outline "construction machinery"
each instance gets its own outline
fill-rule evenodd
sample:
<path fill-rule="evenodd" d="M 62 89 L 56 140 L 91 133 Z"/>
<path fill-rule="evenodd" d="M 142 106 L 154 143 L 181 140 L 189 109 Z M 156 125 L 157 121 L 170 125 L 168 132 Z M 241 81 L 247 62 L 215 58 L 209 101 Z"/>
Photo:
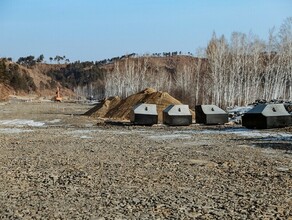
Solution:
<path fill-rule="evenodd" d="M 61 102 L 62 101 L 62 97 L 60 95 L 60 90 L 58 86 L 57 89 L 55 99 L 56 102 Z"/>

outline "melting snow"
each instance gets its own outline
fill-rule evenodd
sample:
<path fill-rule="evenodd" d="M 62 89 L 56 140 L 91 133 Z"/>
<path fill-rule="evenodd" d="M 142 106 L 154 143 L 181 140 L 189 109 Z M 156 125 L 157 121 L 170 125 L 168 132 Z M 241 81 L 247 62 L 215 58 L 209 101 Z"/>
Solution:
<path fill-rule="evenodd" d="M 12 134 L 26 132 L 32 132 L 32 130 L 27 130 L 15 128 L 0 128 L 0 133 L 7 134 Z"/>
<path fill-rule="evenodd" d="M 237 129 L 227 129 L 220 132 L 223 133 L 227 133 L 236 134 L 242 136 L 254 138 L 263 138 L 263 140 L 292 140 L 292 134 L 282 132 L 278 132 L 264 131 L 254 130 L 243 128 L 239 128 Z"/>
<path fill-rule="evenodd" d="M 230 129 L 216 130 L 195 130 L 181 131 L 177 131 L 171 134 L 157 134 L 149 136 L 148 137 L 148 138 L 153 139 L 185 139 L 190 138 L 195 134 L 218 134 L 216 135 L 225 134 L 232 134 L 245 137 L 256 138 L 262 138 L 263 140 L 267 140 L 276 141 L 274 140 L 283 141 L 292 141 L 292 134 L 281 132 L 264 131 L 254 130 L 243 128 L 228 128 Z"/>
<path fill-rule="evenodd" d="M 48 121 L 48 123 L 57 123 L 61 122 L 61 119 L 55 119 L 51 121 Z"/>
<path fill-rule="evenodd" d="M 43 122 L 37 122 L 33 120 L 25 120 L 19 119 L 16 119 L 12 120 L 0 120 L 0 125 L 15 126 L 21 127 L 25 126 L 40 127 L 45 125 L 45 123 Z"/>
<path fill-rule="evenodd" d="M 83 139 L 91 139 L 92 137 L 84 135 L 79 138 Z"/>
<path fill-rule="evenodd" d="M 91 130 L 75 130 L 73 131 L 68 131 L 67 134 L 87 134 L 95 131 Z"/>
<path fill-rule="evenodd" d="M 153 139 L 166 140 L 181 139 L 190 139 L 191 137 L 191 135 L 183 134 L 169 134 L 161 135 L 157 134 L 159 135 L 154 135 L 148 136 L 148 138 Z"/>

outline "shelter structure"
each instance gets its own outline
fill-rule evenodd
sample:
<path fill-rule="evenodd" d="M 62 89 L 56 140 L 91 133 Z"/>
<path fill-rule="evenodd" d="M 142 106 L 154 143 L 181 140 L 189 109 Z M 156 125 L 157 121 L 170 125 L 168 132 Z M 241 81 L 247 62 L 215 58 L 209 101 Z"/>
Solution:
<path fill-rule="evenodd" d="M 133 107 L 130 119 L 132 123 L 139 125 L 150 125 L 157 124 L 158 122 L 158 116 L 156 104 L 152 104 L 140 103 Z"/>
<path fill-rule="evenodd" d="M 196 123 L 200 123 L 209 125 L 216 124 L 223 124 L 228 122 L 228 114 L 223 110 L 217 106 L 215 105 L 198 105 L 196 106 L 195 107 L 195 111 Z"/>
<path fill-rule="evenodd" d="M 192 115 L 189 109 L 189 106 L 187 105 L 169 105 L 168 107 L 163 110 L 163 123 L 166 124 L 173 126 L 187 126 L 191 124 L 192 122 Z"/>
<path fill-rule="evenodd" d="M 288 113 L 283 104 L 258 104 L 252 109 L 246 113 L 242 116 L 242 125 L 248 128 L 253 128 L 264 129 L 275 128 L 284 127 L 292 125 L 292 122 L 291 115 Z"/>

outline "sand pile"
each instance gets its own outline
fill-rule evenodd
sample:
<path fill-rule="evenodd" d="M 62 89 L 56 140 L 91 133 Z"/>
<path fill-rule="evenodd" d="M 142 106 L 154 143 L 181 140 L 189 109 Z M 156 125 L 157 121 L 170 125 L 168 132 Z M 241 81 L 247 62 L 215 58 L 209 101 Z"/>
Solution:
<path fill-rule="evenodd" d="M 148 88 L 140 92 L 132 95 L 118 102 L 117 98 L 115 96 L 116 100 L 109 100 L 107 99 L 90 110 L 84 114 L 95 117 L 100 117 L 116 119 L 121 120 L 130 120 L 130 113 L 133 107 L 138 104 L 141 103 L 156 104 L 158 113 L 158 119 L 161 123 L 162 119 L 162 112 L 165 108 L 171 104 L 182 104 L 180 101 L 171 96 L 166 92 L 161 92 L 151 88 Z M 105 107 L 106 104 L 111 106 L 111 108 Z M 192 112 L 192 113 L 194 117 L 194 113 Z"/>
<path fill-rule="evenodd" d="M 121 100 L 120 97 L 116 96 L 112 97 L 110 97 L 106 99 L 103 100 L 94 107 L 85 113 L 85 115 L 95 117 L 99 117 L 104 118 L 109 111 L 114 108 L 119 104 Z"/>

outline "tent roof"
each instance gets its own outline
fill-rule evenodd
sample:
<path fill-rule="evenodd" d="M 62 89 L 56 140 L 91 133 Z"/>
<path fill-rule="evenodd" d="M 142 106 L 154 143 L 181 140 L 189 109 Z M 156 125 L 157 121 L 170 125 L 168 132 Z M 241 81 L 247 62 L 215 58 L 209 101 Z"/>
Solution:
<path fill-rule="evenodd" d="M 187 116 L 191 115 L 191 113 L 189 109 L 189 106 L 187 105 L 170 105 L 165 109 L 162 111 L 168 114 L 168 115 L 177 116 L 184 116 L 188 115 Z"/>
<path fill-rule="evenodd" d="M 217 106 L 215 105 L 201 105 L 201 107 L 204 113 L 207 114 L 227 114 L 226 112 Z"/>
<path fill-rule="evenodd" d="M 246 113 L 244 114 L 261 114 L 265 116 L 290 116 L 290 115 L 285 108 L 283 104 L 259 104 L 252 109 Z"/>
<path fill-rule="evenodd" d="M 140 103 L 141 104 L 138 104 L 133 108 L 134 114 L 153 115 L 158 115 L 157 113 L 157 109 L 156 104 L 152 104 Z"/>

